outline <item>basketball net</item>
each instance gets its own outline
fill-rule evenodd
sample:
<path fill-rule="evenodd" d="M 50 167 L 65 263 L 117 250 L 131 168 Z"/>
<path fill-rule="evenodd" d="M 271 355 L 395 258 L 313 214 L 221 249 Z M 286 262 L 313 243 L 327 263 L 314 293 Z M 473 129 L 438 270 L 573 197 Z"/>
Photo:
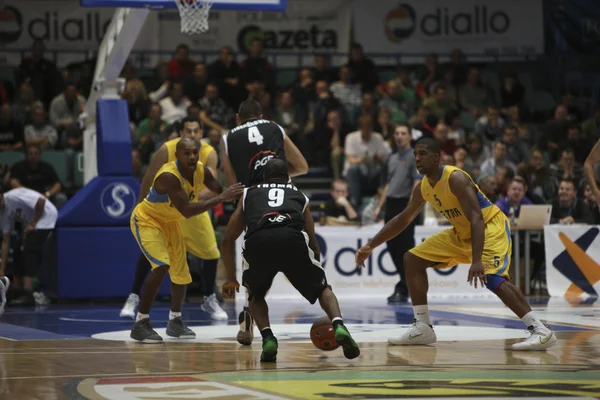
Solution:
<path fill-rule="evenodd" d="M 212 6 L 212 0 L 175 0 L 180 14 L 181 22 L 181 32 L 190 35 L 207 32 L 209 28 L 208 19 L 210 10 Z"/>

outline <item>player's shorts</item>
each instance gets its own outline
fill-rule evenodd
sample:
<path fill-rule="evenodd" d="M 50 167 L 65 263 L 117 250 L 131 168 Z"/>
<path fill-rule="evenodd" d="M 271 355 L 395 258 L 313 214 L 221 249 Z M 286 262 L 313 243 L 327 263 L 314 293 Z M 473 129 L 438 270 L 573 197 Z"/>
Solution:
<path fill-rule="evenodd" d="M 199 215 L 180 221 L 181 228 L 183 233 L 185 244 L 187 251 L 195 256 L 205 260 L 214 260 L 220 258 L 220 253 L 217 244 L 214 228 L 208 211 Z"/>
<path fill-rule="evenodd" d="M 435 263 L 434 268 L 448 268 L 460 264 L 470 264 L 472 260 L 472 251 L 471 240 L 460 239 L 453 228 L 436 233 L 429 237 L 425 241 L 408 251 L 418 257 Z M 485 224 L 485 235 L 482 259 L 486 275 L 493 275 L 508 278 L 512 251 L 512 241 L 509 221 L 501 211 Z"/>
<path fill-rule="evenodd" d="M 313 250 L 308 247 L 309 239 L 305 232 L 286 227 L 277 227 L 257 231 L 244 242 L 243 248 L 244 268 L 242 284 L 249 289 L 249 301 L 252 297 L 263 298 L 270 288 L 273 280 L 278 272 L 284 273 L 289 281 L 303 297 L 313 304 L 317 301 L 323 290 L 328 286 L 324 270 L 320 262 L 315 259 Z"/>
<path fill-rule="evenodd" d="M 130 222 L 131 229 L 136 240 L 143 254 L 150 262 L 152 269 L 162 266 L 169 266 L 169 274 L 172 282 L 181 285 L 186 285 L 192 282 L 186 256 L 186 249 L 182 231 L 179 222 L 163 223 L 158 223 L 137 213 L 134 209 Z"/>

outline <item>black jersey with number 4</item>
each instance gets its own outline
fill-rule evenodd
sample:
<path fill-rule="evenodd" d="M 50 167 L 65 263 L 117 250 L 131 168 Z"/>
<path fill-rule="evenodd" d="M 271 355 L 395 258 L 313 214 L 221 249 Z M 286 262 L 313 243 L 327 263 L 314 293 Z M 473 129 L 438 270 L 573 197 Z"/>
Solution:
<path fill-rule="evenodd" d="M 270 121 L 261 119 L 253 119 L 231 130 L 225 139 L 225 145 L 226 151 L 236 175 L 238 182 L 248 186 L 262 182 L 262 169 L 271 158 L 279 158 L 286 161 L 284 149 L 284 141 L 285 133 L 279 125 Z"/>
<path fill-rule="evenodd" d="M 293 185 L 289 184 L 261 184 L 245 189 L 243 199 L 243 212 L 246 222 L 246 231 L 245 240 L 258 230 L 277 227 L 287 226 L 299 230 L 304 230 L 305 224 L 304 213 L 309 201 L 305 195 Z"/>

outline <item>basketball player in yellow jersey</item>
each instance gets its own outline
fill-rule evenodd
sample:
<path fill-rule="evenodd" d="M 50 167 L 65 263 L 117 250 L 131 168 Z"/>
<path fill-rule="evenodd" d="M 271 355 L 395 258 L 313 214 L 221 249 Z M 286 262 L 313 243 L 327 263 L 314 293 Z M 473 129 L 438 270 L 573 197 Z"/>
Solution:
<path fill-rule="evenodd" d="M 137 317 L 131 331 L 131 338 L 144 343 L 158 343 L 163 340 L 152 328 L 149 317 L 150 307 L 167 272 L 171 278 L 171 308 L 167 330 L 168 336 L 186 339 L 195 337 L 195 333 L 185 326 L 181 317 L 181 312 L 187 285 L 192 282 L 186 258 L 186 250 L 184 237 L 179 221 L 201 214 L 222 201 L 234 201 L 243 191 L 243 186 L 239 184 L 231 186 L 223 191 L 211 172 L 198 161 L 198 146 L 195 140 L 183 137 L 176 146 L 176 161 L 163 165 L 157 173 L 149 193 L 145 199 L 135 207 L 131 217 L 131 229 L 144 255 L 152 264 L 152 271 L 145 281 Z M 211 199 L 191 202 L 205 186 L 219 194 Z"/>
<path fill-rule="evenodd" d="M 446 217 L 453 227 L 433 235 L 404 255 L 407 281 L 414 309 L 415 321 L 407 331 L 398 338 L 390 339 L 390 343 L 396 345 L 423 345 L 435 343 L 436 337 L 429 318 L 427 302 L 428 281 L 426 267 L 446 268 L 463 263 L 471 263 L 467 280 L 477 288 L 479 282 L 493 292 L 525 323 L 531 334 L 527 340 L 513 345 L 513 350 L 543 350 L 558 342 L 555 336 L 534 314 L 520 290 L 508 280 L 512 245 L 509 221 L 501 211 L 487 199 L 467 173 L 458 168 L 445 165 L 440 167 L 440 144 L 434 138 L 420 138 L 415 145 L 415 160 L 418 172 L 425 177 L 414 189 L 406 209 L 388 222 L 367 244 L 357 251 L 356 260 L 357 267 L 363 266 L 373 249 L 398 235 L 420 213 L 426 201 Z"/>
<path fill-rule="evenodd" d="M 202 273 L 202 294 L 205 298 L 201 308 L 210 314 L 213 319 L 220 320 L 227 320 L 227 314 L 220 306 L 214 293 L 217 266 L 220 255 L 216 240 L 214 228 L 208 212 L 180 221 L 188 253 L 202 260 L 203 264 Z M 217 171 L 218 157 L 214 148 L 209 144 L 200 142 L 202 135 L 202 125 L 199 119 L 192 117 L 187 117 L 181 121 L 180 137 L 192 138 L 196 140 L 200 146 L 199 159 L 216 177 Z M 175 138 L 163 144 L 155 154 L 143 178 L 138 200 L 139 203 L 147 196 L 157 171 L 166 163 L 175 161 L 175 150 L 180 138 Z M 143 254 L 138 262 L 132 290 L 120 314 L 121 317 L 135 318 L 135 309 L 139 302 L 139 294 L 145 278 L 150 269 L 150 265 Z M 206 188 L 202 188 L 199 197 L 193 201 L 213 197 L 214 193 Z"/>

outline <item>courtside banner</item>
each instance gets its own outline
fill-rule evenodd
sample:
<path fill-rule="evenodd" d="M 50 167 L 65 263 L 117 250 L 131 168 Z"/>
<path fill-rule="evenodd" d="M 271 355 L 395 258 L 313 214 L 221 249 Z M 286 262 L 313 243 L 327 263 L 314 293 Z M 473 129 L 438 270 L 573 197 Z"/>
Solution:
<path fill-rule="evenodd" d="M 350 227 L 316 227 L 316 232 L 321 252 L 321 260 L 325 270 L 328 281 L 337 296 L 341 298 L 363 298 L 367 297 L 385 299 L 392 293 L 399 278 L 394 265 L 385 245 L 381 246 L 375 250 L 365 264 L 365 268 L 355 269 L 355 258 L 356 250 L 361 247 L 381 229 L 382 225 L 372 225 L 358 228 Z M 446 269 L 428 269 L 429 285 L 429 292 L 430 296 L 451 297 L 494 297 L 486 288 L 475 289 L 469 286 L 467 279 L 469 265 L 461 265 Z M 275 279 L 267 298 L 283 298 L 296 299 L 301 297 L 286 279 L 280 272 Z M 417 226 L 415 233 L 415 243 L 420 243 L 431 235 L 447 228 Z M 236 243 L 236 257 L 238 280 L 241 284 L 242 264 L 242 238 Z"/>
<path fill-rule="evenodd" d="M 542 0 L 393 0 L 381 0 L 377 1 L 353 1 L 354 31 L 356 41 L 362 44 L 368 52 L 379 53 L 431 53 L 448 54 L 457 47 L 467 54 L 472 53 L 498 55 L 543 54 L 544 47 Z"/>
<path fill-rule="evenodd" d="M 582 225 L 573 226 L 555 225 L 548 225 L 544 229 L 547 283 L 548 292 L 551 296 L 573 298 L 597 297 L 600 290 L 600 248 L 599 227 Z"/>

